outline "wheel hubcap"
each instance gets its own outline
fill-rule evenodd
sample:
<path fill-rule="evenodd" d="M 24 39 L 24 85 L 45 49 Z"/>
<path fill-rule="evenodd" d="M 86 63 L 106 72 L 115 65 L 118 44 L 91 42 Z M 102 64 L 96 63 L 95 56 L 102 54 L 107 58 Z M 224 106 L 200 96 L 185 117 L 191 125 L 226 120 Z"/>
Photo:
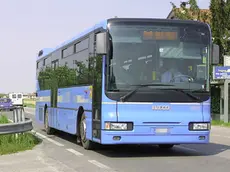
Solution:
<path fill-rule="evenodd" d="M 83 120 L 82 120 L 81 124 L 80 128 L 81 126 L 81 137 L 82 141 L 85 141 L 86 139 L 86 123 L 85 119 Z"/>

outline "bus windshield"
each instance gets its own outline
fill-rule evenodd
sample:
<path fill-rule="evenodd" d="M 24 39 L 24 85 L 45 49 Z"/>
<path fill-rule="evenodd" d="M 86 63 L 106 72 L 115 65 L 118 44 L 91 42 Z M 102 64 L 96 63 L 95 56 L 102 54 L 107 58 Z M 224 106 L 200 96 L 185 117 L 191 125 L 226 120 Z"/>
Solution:
<path fill-rule="evenodd" d="M 109 32 L 110 47 L 108 65 L 107 89 L 110 91 L 117 90 L 123 90 L 132 89 L 134 85 L 139 85 L 152 83 L 155 89 L 154 83 L 161 84 L 169 85 L 168 87 L 186 89 L 205 89 L 208 81 L 208 69 L 210 45 L 210 32 L 208 27 L 204 25 L 198 24 L 166 23 L 145 23 L 123 22 L 121 23 L 118 22 L 110 24 L 108 28 Z"/>

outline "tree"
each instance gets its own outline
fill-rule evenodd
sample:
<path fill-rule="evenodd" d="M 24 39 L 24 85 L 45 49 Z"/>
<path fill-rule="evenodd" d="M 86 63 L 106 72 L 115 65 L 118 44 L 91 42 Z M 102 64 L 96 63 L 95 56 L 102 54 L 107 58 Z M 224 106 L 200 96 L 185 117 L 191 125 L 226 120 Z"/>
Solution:
<path fill-rule="evenodd" d="M 39 86 L 41 90 L 48 90 L 55 86 L 59 88 L 64 88 L 79 85 L 98 83 L 94 85 L 100 85 L 101 80 L 102 64 L 102 58 L 101 56 L 97 56 L 95 57 L 89 57 L 87 61 L 86 59 L 86 63 L 79 61 L 75 61 L 76 66 L 77 67 L 73 69 L 66 65 L 62 66 L 57 66 L 56 68 L 50 67 L 47 66 L 40 71 L 38 77 Z"/>
<path fill-rule="evenodd" d="M 0 93 L 0 98 L 8 97 L 8 95 L 3 93 Z"/>
<path fill-rule="evenodd" d="M 230 55 L 230 20 L 229 21 L 230 15 L 230 0 L 211 0 L 210 7 L 210 11 L 206 10 L 201 10 L 197 4 L 197 0 L 189 0 L 186 2 L 181 2 L 180 7 L 181 8 L 177 8 L 175 4 L 171 2 L 175 16 L 176 18 L 184 20 L 195 20 L 207 23 L 211 26 L 213 42 L 220 46 L 220 64 L 223 64 L 223 56 L 226 55 Z"/>
<path fill-rule="evenodd" d="M 177 8 L 176 5 L 172 2 L 171 2 L 173 9 L 174 14 L 176 18 L 184 20 L 194 20 L 203 22 L 208 23 L 209 23 L 210 19 L 210 15 L 208 11 L 201 10 L 197 4 L 196 0 L 189 0 L 186 2 L 181 2 L 180 7 L 181 8 Z"/>
<path fill-rule="evenodd" d="M 223 52 L 223 50 L 222 45 L 226 45 L 223 41 L 223 36 L 222 36 L 225 31 L 224 20 L 228 19 L 227 18 L 226 11 L 230 11 L 226 8 L 224 11 L 223 8 L 223 4 L 222 0 L 211 0 L 210 10 L 201 10 L 197 4 L 197 0 L 188 0 L 187 2 L 183 2 L 180 4 L 180 8 L 177 8 L 176 5 L 171 2 L 173 9 L 174 14 L 177 19 L 186 20 L 194 20 L 199 21 L 210 24 L 212 30 L 212 34 L 214 42 L 220 46 L 220 51 Z M 218 91 L 214 86 L 211 90 L 212 94 L 211 101 L 212 112 L 217 113 L 219 113 L 219 94 L 213 94 L 214 93 L 219 93 L 219 89 Z M 212 75 L 212 68 L 210 65 L 210 75 Z M 220 63 L 224 62 L 223 61 L 221 56 L 220 59 Z M 228 0 L 228 3 L 230 3 L 230 0 Z"/>
<path fill-rule="evenodd" d="M 75 85 L 77 81 L 76 70 L 74 69 L 69 68 L 66 66 L 60 66 L 56 68 L 47 67 L 39 72 L 38 81 L 39 81 L 39 85 L 41 90 L 46 90 L 51 89 L 53 84 L 57 85 L 60 88 L 67 87 Z"/>
<path fill-rule="evenodd" d="M 230 31 L 229 33 L 230 27 L 230 22 L 229 17 L 230 19 L 230 0 L 211 0 L 210 6 L 210 10 L 212 15 L 211 25 L 213 37 L 213 42 L 219 45 L 220 47 L 220 54 L 221 56 L 220 63 L 223 64 L 223 56 L 226 55 L 230 55 Z"/>

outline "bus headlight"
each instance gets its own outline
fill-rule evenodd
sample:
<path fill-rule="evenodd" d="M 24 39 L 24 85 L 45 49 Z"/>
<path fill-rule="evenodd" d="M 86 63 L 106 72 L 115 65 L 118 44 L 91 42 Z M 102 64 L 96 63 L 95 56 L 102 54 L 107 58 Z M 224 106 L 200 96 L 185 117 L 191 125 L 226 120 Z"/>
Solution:
<path fill-rule="evenodd" d="M 132 123 L 120 122 L 116 123 L 118 122 L 105 122 L 105 129 L 108 130 L 132 130 L 133 127 L 131 126 L 133 126 Z"/>
<path fill-rule="evenodd" d="M 196 131 L 206 131 L 211 129 L 211 124 L 210 123 L 206 123 L 200 122 L 202 123 L 190 123 L 189 126 L 189 130 Z"/>

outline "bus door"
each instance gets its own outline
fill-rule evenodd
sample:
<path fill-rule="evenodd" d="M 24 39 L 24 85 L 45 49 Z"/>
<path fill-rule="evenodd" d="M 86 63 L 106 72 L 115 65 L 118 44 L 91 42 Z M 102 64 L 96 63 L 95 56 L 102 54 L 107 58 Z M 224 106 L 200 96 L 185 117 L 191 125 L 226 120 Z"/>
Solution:
<path fill-rule="evenodd" d="M 57 127 L 57 126 L 56 122 L 59 120 L 56 120 L 57 116 L 57 104 L 58 90 L 58 86 L 57 81 L 56 79 L 52 79 L 51 88 L 50 104 L 50 108 L 51 107 L 49 111 L 50 115 L 50 122 L 53 127 Z"/>

